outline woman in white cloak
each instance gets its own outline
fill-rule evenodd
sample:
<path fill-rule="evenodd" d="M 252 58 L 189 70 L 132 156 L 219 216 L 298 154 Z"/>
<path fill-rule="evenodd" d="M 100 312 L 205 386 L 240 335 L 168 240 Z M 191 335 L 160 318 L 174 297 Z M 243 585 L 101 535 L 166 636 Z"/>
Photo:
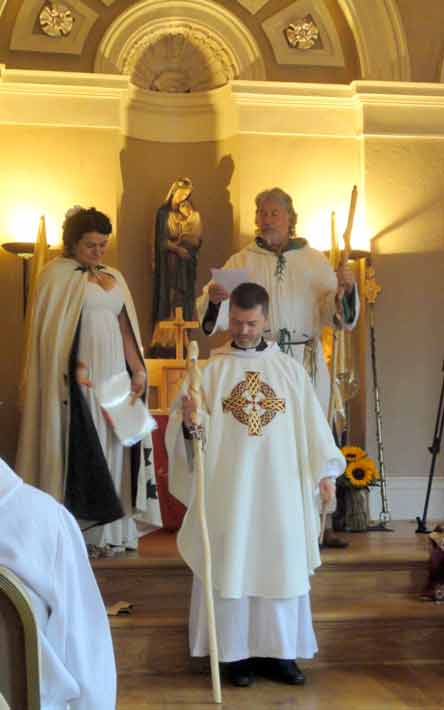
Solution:
<path fill-rule="evenodd" d="M 147 383 L 137 318 L 129 290 L 121 273 L 101 263 L 112 227 L 108 217 L 95 209 L 75 208 L 68 213 L 63 226 L 64 255 L 49 262 L 40 275 L 33 311 L 25 397 L 17 464 L 17 471 L 30 483 L 41 488 L 66 505 L 79 521 L 88 544 L 104 553 L 116 548 L 136 549 L 138 535 L 134 514 L 136 510 L 143 511 L 155 526 L 160 520 L 155 488 L 150 484 L 142 444 L 125 449 L 108 422 L 96 398 L 96 387 L 122 372 L 129 371 L 134 399 L 144 396 Z M 147 498 L 147 491 L 153 491 L 151 500 Z"/>

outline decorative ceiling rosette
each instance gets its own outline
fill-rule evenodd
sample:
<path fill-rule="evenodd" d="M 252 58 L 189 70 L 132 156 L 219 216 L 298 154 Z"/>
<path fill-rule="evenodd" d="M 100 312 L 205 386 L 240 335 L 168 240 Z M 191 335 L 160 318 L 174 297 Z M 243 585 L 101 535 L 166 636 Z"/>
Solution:
<path fill-rule="evenodd" d="M 70 8 L 63 4 L 59 3 L 49 3 L 44 6 L 39 15 L 39 24 L 42 32 L 50 37 L 55 38 L 64 37 L 69 35 L 73 28 L 74 22 L 74 18 Z"/>
<path fill-rule="evenodd" d="M 284 33 L 288 44 L 291 48 L 303 50 L 308 50 L 315 46 L 319 41 L 320 30 L 310 16 L 306 16 L 291 23 L 285 28 Z"/>

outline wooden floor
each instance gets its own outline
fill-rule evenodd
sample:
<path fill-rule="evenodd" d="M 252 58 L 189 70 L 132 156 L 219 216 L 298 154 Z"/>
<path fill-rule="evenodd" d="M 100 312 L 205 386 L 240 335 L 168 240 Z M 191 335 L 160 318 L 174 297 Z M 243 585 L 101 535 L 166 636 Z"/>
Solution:
<path fill-rule="evenodd" d="M 251 688 L 235 688 L 223 682 L 223 710 L 408 710 L 442 710 L 444 705 L 444 691 L 443 666 L 439 664 L 413 664 L 409 665 L 376 665 L 361 667 L 357 665 L 349 666 L 335 665 L 313 668 L 307 674 L 306 686 L 296 688 L 277 684 L 260 678 Z M 210 678 L 201 674 L 190 675 L 156 676 L 133 674 L 120 676 L 118 710 L 209 710 L 216 707 L 212 702 Z"/>
<path fill-rule="evenodd" d="M 390 524 L 394 532 L 339 533 L 339 536 L 350 543 L 349 547 L 344 550 L 327 549 L 322 551 L 323 562 L 329 563 L 338 561 L 342 564 L 380 560 L 402 560 L 414 562 L 428 560 L 429 548 L 428 536 L 423 534 L 415 534 L 416 523 L 408 521 L 398 521 Z M 140 539 L 138 553 L 126 553 L 113 559 L 148 559 L 181 560 L 176 543 L 176 534 L 158 530 Z"/>
<path fill-rule="evenodd" d="M 294 688 L 259 679 L 253 688 L 237 689 L 224 682 L 224 709 L 289 710 L 295 708 L 309 710 L 403 710 L 409 708 L 428 710 L 444 710 L 444 606 L 420 601 L 420 592 L 424 589 L 428 574 L 429 543 L 426 535 L 417 535 L 414 523 L 396 523 L 394 532 L 375 532 L 343 535 L 351 542 L 346 550 L 326 550 L 322 552 L 323 565 L 312 580 L 313 619 L 320 649 L 316 659 L 301 664 L 307 675 L 307 686 Z M 176 708 L 203 710 L 212 707 L 211 682 L 204 665 L 190 663 L 187 645 L 187 621 L 191 576 L 179 555 L 174 534 L 159 531 L 141 539 L 138 552 L 95 561 L 94 567 L 106 604 L 122 599 L 135 604 L 132 617 L 111 619 L 111 623 L 119 672 L 119 710 L 166 710 Z"/>

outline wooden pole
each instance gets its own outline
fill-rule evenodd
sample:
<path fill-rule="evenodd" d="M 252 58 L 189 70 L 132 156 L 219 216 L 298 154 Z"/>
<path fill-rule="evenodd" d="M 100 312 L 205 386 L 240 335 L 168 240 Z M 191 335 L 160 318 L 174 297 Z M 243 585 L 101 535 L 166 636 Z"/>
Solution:
<path fill-rule="evenodd" d="M 332 430 L 336 404 L 336 389 L 337 367 L 337 352 L 338 330 L 336 326 L 333 326 L 332 335 L 332 349 L 330 371 L 330 393 L 327 418 L 329 426 Z M 331 244 L 330 263 L 335 270 L 337 269 L 340 261 L 340 254 L 338 247 L 336 233 L 336 216 L 334 210 L 331 214 Z"/>
<path fill-rule="evenodd" d="M 341 324 L 336 324 L 333 329 L 333 336 L 331 368 L 330 395 L 328 410 L 328 424 L 332 428 L 337 403 L 336 400 L 336 387 L 338 351 L 338 344 L 339 332 L 342 328 Z M 338 268 L 338 266 L 345 266 L 349 260 L 351 249 L 351 236 L 356 210 L 358 193 L 356 184 L 352 190 L 350 201 L 347 224 L 343 234 L 344 248 L 340 255 L 339 263 L 332 268 Z M 335 250 L 336 240 L 336 234 L 335 213 L 332 211 L 331 220 L 331 235 L 332 251 Z"/>
<path fill-rule="evenodd" d="M 326 526 L 327 510 L 327 504 L 323 500 L 322 504 L 321 517 L 321 526 L 319 538 L 319 544 L 322 545 L 324 540 L 325 530 Z"/>
<path fill-rule="evenodd" d="M 204 553 L 204 581 L 208 623 L 211 670 L 214 703 L 222 704 L 219 663 L 213 593 L 211 552 L 205 506 L 205 479 L 202 450 L 202 426 L 199 412 L 202 403 L 201 386 L 201 374 L 198 367 L 198 346 L 196 341 L 191 341 L 188 348 L 188 369 L 190 382 L 189 393 L 197 406 L 192 422 L 191 434 L 193 439 L 194 463 L 196 478 L 196 491 L 199 519 L 201 530 Z"/>

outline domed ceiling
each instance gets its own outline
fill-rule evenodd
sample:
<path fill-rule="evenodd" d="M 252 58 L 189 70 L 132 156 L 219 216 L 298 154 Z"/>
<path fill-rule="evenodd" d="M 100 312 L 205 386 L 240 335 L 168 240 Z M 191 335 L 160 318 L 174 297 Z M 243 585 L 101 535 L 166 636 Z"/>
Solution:
<path fill-rule="evenodd" d="M 353 34 L 340 6 L 340 0 L 242 0 L 144 0 L 134 3 L 127 0 L 63 0 L 57 3 L 46 0 L 0 1 L 0 61 L 9 67 L 89 72 L 128 73 L 136 85 L 150 90 L 166 92 L 192 92 L 218 87 L 234 79 L 253 79 L 277 81 L 304 81 L 346 83 L 361 77 L 360 64 Z"/>

